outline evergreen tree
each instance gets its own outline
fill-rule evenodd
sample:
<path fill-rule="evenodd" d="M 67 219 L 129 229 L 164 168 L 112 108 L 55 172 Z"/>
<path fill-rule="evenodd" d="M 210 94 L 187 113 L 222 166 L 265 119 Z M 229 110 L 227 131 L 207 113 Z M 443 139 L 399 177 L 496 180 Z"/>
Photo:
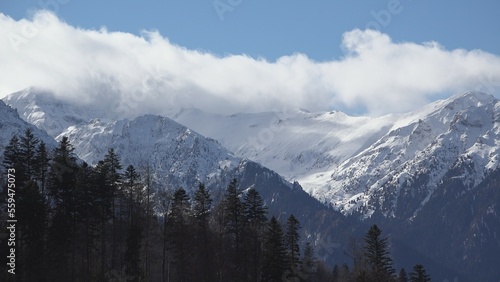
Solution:
<path fill-rule="evenodd" d="M 296 279 L 298 278 L 300 263 L 299 235 L 298 231 L 300 227 L 300 223 L 294 215 L 290 215 L 287 221 L 286 226 L 286 237 L 285 235 L 286 242 L 288 261 L 288 279 Z"/>
<path fill-rule="evenodd" d="M 231 236 L 235 245 L 235 249 L 239 250 L 241 243 L 240 239 L 241 239 L 244 222 L 243 205 L 240 198 L 240 191 L 238 191 L 238 187 L 237 180 L 233 179 L 227 188 L 223 203 L 224 208 L 226 216 L 226 222 L 225 223 L 227 231 Z"/>
<path fill-rule="evenodd" d="M 93 168 L 84 162 L 78 169 L 76 180 L 77 210 L 78 225 L 77 240 L 79 244 L 81 268 L 79 273 L 83 281 L 90 281 L 93 276 L 92 270 L 96 268 L 97 254 L 95 251 L 97 247 L 97 239 L 99 235 L 100 217 L 101 217 L 97 190 L 98 184 L 96 180 L 96 174 Z"/>
<path fill-rule="evenodd" d="M 76 170 L 77 172 L 76 158 L 73 152 L 74 150 L 67 137 L 63 137 L 58 146 L 54 151 L 54 157 L 52 161 L 52 168 L 49 174 L 49 190 L 52 202 L 52 219 L 48 234 L 49 252 L 52 265 L 54 266 L 51 279 L 62 280 L 74 278 L 73 266 L 75 251 L 73 247 L 76 224 L 76 203 L 77 199 L 75 191 L 76 183 Z"/>
<path fill-rule="evenodd" d="M 142 274 L 141 265 L 141 228 L 136 224 L 132 224 L 129 230 L 126 241 L 126 251 L 124 255 L 125 265 L 125 271 L 128 276 L 132 278 L 128 281 L 134 281 L 136 282 L 141 281 Z"/>
<path fill-rule="evenodd" d="M 34 175 L 36 180 L 40 182 L 41 193 L 45 196 L 45 191 L 48 174 L 49 169 L 50 165 L 50 160 L 46 146 L 46 144 L 42 141 L 41 140 L 37 147 L 36 151 L 35 160 L 35 170 Z"/>
<path fill-rule="evenodd" d="M 243 249 L 243 237 L 245 225 L 244 210 L 243 204 L 240 198 L 241 193 L 238 189 L 238 184 L 236 179 L 233 179 L 227 188 L 225 196 L 222 203 L 224 210 L 224 225 L 228 243 L 227 253 L 229 261 L 232 265 L 228 270 L 233 272 L 229 275 L 234 280 L 239 281 L 244 279 L 240 276 L 244 274 L 244 259 L 246 255 Z"/>
<path fill-rule="evenodd" d="M 399 273 L 398 276 L 398 282 L 408 282 L 408 276 L 404 268 L 402 268 Z"/>
<path fill-rule="evenodd" d="M 196 230 L 195 235 L 196 235 L 195 244 L 197 259 L 197 264 L 200 269 L 198 272 L 199 276 L 195 279 L 198 281 L 212 281 L 215 279 L 213 273 L 212 275 L 210 257 L 213 252 L 211 250 L 211 235 L 209 221 L 210 212 L 212 205 L 212 200 L 209 191 L 207 191 L 204 185 L 200 183 L 194 195 L 193 208 L 193 215 L 195 220 L 196 226 L 195 225 Z"/>
<path fill-rule="evenodd" d="M 120 183 L 121 179 L 121 176 L 119 171 L 122 169 L 122 165 L 121 165 L 119 156 L 116 154 L 113 148 L 110 148 L 105 156 L 103 161 L 106 165 L 108 169 L 108 178 L 110 179 L 110 183 L 116 187 Z"/>
<path fill-rule="evenodd" d="M 262 242 L 264 234 L 264 230 L 267 220 L 267 208 L 264 204 L 264 202 L 259 193 L 252 187 L 247 192 L 244 198 L 243 207 L 244 205 L 244 216 L 247 222 L 246 228 L 247 240 L 246 246 L 248 257 L 247 263 L 249 272 L 248 276 L 250 281 L 256 281 L 260 278 L 262 255 Z"/>
<path fill-rule="evenodd" d="M 23 175 L 24 175 L 21 163 L 20 154 L 20 148 L 19 139 L 17 135 L 15 135 L 10 138 L 8 145 L 5 147 L 4 154 L 3 163 L 5 170 L 10 169 L 14 169 L 16 176 L 16 181 L 18 185 L 22 183 Z"/>
<path fill-rule="evenodd" d="M 205 188 L 204 184 L 200 183 L 197 190 L 195 191 L 193 205 L 193 215 L 195 219 L 198 226 L 204 230 L 208 229 L 208 223 L 212 201 L 209 191 Z"/>
<path fill-rule="evenodd" d="M 369 230 L 365 237 L 365 244 L 364 248 L 366 260 L 370 268 L 370 274 L 369 272 L 370 281 L 389 281 L 393 276 L 395 272 L 392 266 L 392 261 L 388 247 L 387 238 L 381 238 L 382 231 L 379 229 L 377 225 L 373 225 Z"/>
<path fill-rule="evenodd" d="M 29 180 L 23 188 L 23 196 L 19 203 L 18 213 L 19 221 L 22 222 L 23 228 L 23 240 L 25 243 L 25 259 L 24 263 L 19 271 L 26 273 L 26 279 L 29 281 L 45 281 L 45 240 L 47 232 L 48 212 L 48 206 L 36 183 Z"/>
<path fill-rule="evenodd" d="M 36 154 L 38 145 L 40 141 L 33 135 L 32 130 L 29 128 L 25 130 L 24 136 L 21 136 L 19 144 L 19 155 L 21 159 L 23 166 L 23 171 L 26 177 L 26 181 L 31 178 L 34 178 L 35 171 L 36 165 Z"/>
<path fill-rule="evenodd" d="M 431 281 L 431 280 L 430 276 L 426 273 L 426 271 L 422 265 L 421 264 L 417 264 L 413 267 L 413 271 L 409 274 L 411 282 L 426 282 Z"/>
<path fill-rule="evenodd" d="M 122 169 L 118 155 L 115 152 L 113 148 L 109 148 L 107 153 L 104 157 L 103 162 L 108 171 L 107 172 L 107 179 L 111 189 L 112 207 L 112 216 L 111 235 L 112 233 L 111 251 L 112 255 L 111 260 L 111 266 L 113 270 L 117 270 L 121 269 L 118 259 L 119 249 L 118 251 L 119 242 L 122 242 L 124 238 L 123 237 L 124 230 L 118 227 L 116 220 L 116 206 L 118 197 L 117 193 L 121 180 L 121 176 L 119 171 Z"/>
<path fill-rule="evenodd" d="M 98 216 L 98 230 L 100 242 L 99 252 L 100 250 L 99 259 L 100 264 L 99 269 L 98 280 L 104 280 L 106 276 L 106 272 L 110 267 L 108 257 L 107 244 L 107 234 L 109 234 L 107 226 L 109 221 L 113 218 L 113 194 L 111 184 L 107 174 L 109 170 L 107 166 L 103 161 L 99 161 L 95 168 L 95 172 L 93 178 L 94 185 L 92 189 L 92 193 L 95 197 L 93 203 L 96 212 Z"/>
<path fill-rule="evenodd" d="M 78 167 L 76 163 L 76 157 L 74 153 L 74 149 L 70 143 L 67 137 L 63 137 L 59 144 L 59 147 L 54 150 L 54 157 L 52 161 L 51 168 L 49 175 L 49 190 L 51 198 L 56 210 L 59 208 L 64 215 L 69 215 L 74 211 L 75 195 L 74 191 L 76 180 L 76 174 Z"/>
<path fill-rule="evenodd" d="M 255 224 L 260 226 L 267 221 L 267 208 L 264 204 L 264 202 L 262 198 L 255 188 L 251 187 L 247 192 L 244 198 L 243 207 L 244 205 L 244 214 L 249 225 Z"/>
<path fill-rule="evenodd" d="M 310 243 L 308 242 L 305 246 L 303 255 L 302 260 L 300 275 L 300 279 L 301 278 L 306 281 L 315 281 L 317 270 L 317 261 L 315 257 L 314 256 L 314 250 Z"/>
<path fill-rule="evenodd" d="M 168 273 L 166 271 L 170 269 L 167 264 L 169 263 L 170 259 L 170 254 L 168 251 L 169 244 L 168 240 L 168 216 L 171 208 L 170 207 L 172 199 L 171 191 L 165 189 L 157 191 L 159 192 L 155 194 L 156 211 L 160 213 L 163 220 L 162 224 L 160 226 L 161 230 L 159 230 L 161 234 L 159 237 L 161 237 L 160 245 L 161 255 L 161 281 L 167 281 Z"/>
<path fill-rule="evenodd" d="M 186 281 L 190 281 L 191 275 L 189 267 L 191 260 L 191 248 L 192 242 L 191 238 L 192 232 L 191 225 L 192 221 L 192 217 L 189 200 L 189 197 L 183 188 L 179 188 L 173 195 L 172 204 L 167 224 L 168 224 L 170 244 L 174 259 L 173 260 L 175 271 L 175 281 L 185 282 Z"/>
<path fill-rule="evenodd" d="M 135 168 L 133 165 L 129 165 L 126 169 L 124 175 L 125 183 L 130 186 L 132 186 L 136 184 L 140 177 Z"/>
<path fill-rule="evenodd" d="M 269 224 L 268 229 L 265 235 L 263 258 L 262 281 L 281 282 L 285 278 L 284 276 L 287 266 L 287 250 L 285 244 L 285 239 L 283 230 L 281 226 L 278 222 L 275 217 L 272 217 Z"/>

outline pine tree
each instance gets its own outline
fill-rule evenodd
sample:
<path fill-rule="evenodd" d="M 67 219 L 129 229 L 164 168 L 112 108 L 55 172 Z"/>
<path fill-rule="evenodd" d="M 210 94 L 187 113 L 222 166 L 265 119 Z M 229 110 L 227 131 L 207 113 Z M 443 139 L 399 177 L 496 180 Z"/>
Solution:
<path fill-rule="evenodd" d="M 300 278 L 306 281 L 315 281 L 316 276 L 317 272 L 317 261 L 315 257 L 314 256 L 314 250 L 310 243 L 308 242 L 305 246 L 303 255 L 302 260 L 300 275 Z"/>
<path fill-rule="evenodd" d="M 107 178 L 110 185 L 111 190 L 112 206 L 112 218 L 111 235 L 112 233 L 111 251 L 112 255 L 111 260 L 111 268 L 114 270 L 118 270 L 122 268 L 119 266 L 118 257 L 119 250 L 118 249 L 119 242 L 123 241 L 123 230 L 119 228 L 116 219 L 116 206 L 118 197 L 117 193 L 121 180 L 121 176 L 119 171 L 122 169 L 118 155 L 115 152 L 113 148 L 109 148 L 107 153 L 104 157 L 103 162 L 108 170 L 107 173 Z"/>
<path fill-rule="evenodd" d="M 40 182 L 41 193 L 45 196 L 45 191 L 48 174 L 49 169 L 50 165 L 50 160 L 46 145 L 43 141 L 40 141 L 40 142 L 37 147 L 36 151 L 35 160 L 35 170 L 34 175 L 36 180 Z"/>
<path fill-rule="evenodd" d="M 110 148 L 105 156 L 103 161 L 107 166 L 109 175 L 108 176 L 109 178 L 111 183 L 116 186 L 119 184 L 121 180 L 121 176 L 119 171 L 122 169 L 122 165 L 121 165 L 119 156 L 116 154 L 113 148 Z"/>
<path fill-rule="evenodd" d="M 160 189 L 154 196 L 155 210 L 159 215 L 159 221 L 158 232 L 159 234 L 158 239 L 160 239 L 157 248 L 161 253 L 161 258 L 159 259 L 161 267 L 160 266 L 161 270 L 157 270 L 161 273 L 161 281 L 167 281 L 168 274 L 167 270 L 171 269 L 168 266 L 170 254 L 168 251 L 169 244 L 168 239 L 168 218 L 172 199 L 172 195 L 170 190 L 164 189 Z"/>
<path fill-rule="evenodd" d="M 226 216 L 226 230 L 231 236 L 235 245 L 235 249 L 239 250 L 242 241 L 240 241 L 244 224 L 243 205 L 240 198 L 240 192 L 237 187 L 237 180 L 233 179 L 227 188 L 223 203 L 224 208 Z"/>
<path fill-rule="evenodd" d="M 267 208 L 264 204 L 264 202 L 259 193 L 252 187 L 247 192 L 244 198 L 243 204 L 244 208 L 244 216 L 247 222 L 246 229 L 246 238 L 247 243 L 245 244 L 247 249 L 248 258 L 247 262 L 248 266 L 250 281 L 256 281 L 260 278 L 262 255 L 262 242 L 264 234 L 264 230 L 267 220 Z"/>
<path fill-rule="evenodd" d="M 247 192 L 244 198 L 243 207 L 244 205 L 244 214 L 249 225 L 255 224 L 260 226 L 267 221 L 267 208 L 264 204 L 264 202 L 262 198 L 255 188 L 251 187 Z"/>
<path fill-rule="evenodd" d="M 300 237 L 298 231 L 300 227 L 300 223 L 294 215 L 290 215 L 287 221 L 286 228 L 286 235 L 285 235 L 287 251 L 288 261 L 288 278 L 296 280 L 298 279 L 300 258 L 300 254 L 299 241 Z"/>
<path fill-rule="evenodd" d="M 203 230 L 207 230 L 208 226 L 208 222 L 212 201 L 209 191 L 205 188 L 204 184 L 200 183 L 194 195 L 193 208 L 193 215 L 199 227 L 203 229 Z"/>
<path fill-rule="evenodd" d="M 211 250 L 211 235 L 209 221 L 210 212 L 212 205 L 212 199 L 209 192 L 204 185 L 200 183 L 194 195 L 193 206 L 193 214 L 196 225 L 195 226 L 196 233 L 195 244 L 197 259 L 197 264 L 200 270 L 198 271 L 199 275 L 196 280 L 199 281 L 212 281 L 216 278 L 212 274 L 210 257 L 213 252 Z"/>
<path fill-rule="evenodd" d="M 145 200 L 145 215 L 144 231 L 145 235 L 144 241 L 145 247 L 144 245 L 145 253 L 144 260 L 145 280 L 149 279 L 148 275 L 150 271 L 149 265 L 150 265 L 149 261 L 150 239 L 150 221 L 152 212 L 150 200 L 151 196 L 152 180 L 152 176 L 151 167 L 149 163 L 144 167 L 144 176 L 145 196 L 144 194 Z"/>
<path fill-rule="evenodd" d="M 4 152 L 3 165 L 6 171 L 9 169 L 14 169 L 15 171 L 17 184 L 20 185 L 23 178 L 24 173 L 22 168 L 20 156 L 20 148 L 19 139 L 17 135 L 15 135 L 10 138 L 8 145 L 5 148 Z"/>
<path fill-rule="evenodd" d="M 270 221 L 268 229 L 265 235 L 263 259 L 262 279 L 263 281 L 280 282 L 284 279 L 284 275 L 287 267 L 287 252 L 285 244 L 285 239 L 283 230 L 281 226 L 278 222 L 275 217 L 272 217 Z"/>
<path fill-rule="evenodd" d="M 27 274 L 26 280 L 31 281 L 45 281 L 45 240 L 47 232 L 48 210 L 47 204 L 36 183 L 29 180 L 23 188 L 23 197 L 20 199 L 18 213 L 19 221 L 23 223 L 23 239 L 25 242 L 25 246 L 26 260 L 20 270 Z"/>
<path fill-rule="evenodd" d="M 129 230 L 126 241 L 126 250 L 124 255 L 125 265 L 125 271 L 128 276 L 132 278 L 128 281 L 136 282 L 141 281 L 142 274 L 141 263 L 141 242 L 142 238 L 141 233 L 141 228 L 136 224 L 132 224 Z"/>
<path fill-rule="evenodd" d="M 417 264 L 413 267 L 413 271 L 409 274 L 411 282 L 426 282 L 431 281 L 431 280 L 430 276 L 426 273 L 426 271 L 422 265 L 421 264 Z"/>
<path fill-rule="evenodd" d="M 224 215 L 225 215 L 224 222 L 225 231 L 227 236 L 228 243 L 227 247 L 229 262 L 233 265 L 228 269 L 233 272 L 230 275 L 233 280 L 239 281 L 243 279 L 241 275 L 245 273 L 243 269 L 244 265 L 243 260 L 246 255 L 243 249 L 243 237 L 245 225 L 244 208 L 240 198 L 241 193 L 238 189 L 238 184 L 236 179 L 233 179 L 227 188 L 223 201 Z"/>
<path fill-rule="evenodd" d="M 24 136 L 21 136 L 19 144 L 19 155 L 21 159 L 23 166 L 23 171 L 26 177 L 26 181 L 31 178 L 34 178 L 34 174 L 36 166 L 36 153 L 38 145 L 40 141 L 33 135 L 32 130 L 29 128 L 25 130 Z"/>
<path fill-rule="evenodd" d="M 100 250 L 99 260 L 100 264 L 99 269 L 98 280 L 105 280 L 106 272 L 110 267 L 108 264 L 107 247 L 107 238 L 108 230 L 107 226 L 109 221 L 113 218 L 113 212 L 112 208 L 113 204 L 113 196 L 111 184 L 107 174 L 109 170 L 107 166 L 103 161 L 99 161 L 95 168 L 95 172 L 93 178 L 94 185 L 92 189 L 92 194 L 95 196 L 94 201 L 95 210 L 98 216 L 98 230 L 100 242 L 99 252 Z"/>
<path fill-rule="evenodd" d="M 382 231 L 379 229 L 377 225 L 373 225 L 369 230 L 365 237 L 365 245 L 364 247 L 366 260 L 370 268 L 370 274 L 369 272 L 370 281 L 389 281 L 393 276 L 395 272 L 392 266 L 392 261 L 389 250 L 388 245 L 387 238 L 381 238 Z"/>
<path fill-rule="evenodd" d="M 73 152 L 74 150 L 67 137 L 63 137 L 58 146 L 54 151 L 54 157 L 52 161 L 52 168 L 49 174 L 49 189 L 53 207 L 51 224 L 49 230 L 48 239 L 51 262 L 54 266 L 53 275 L 51 279 L 56 279 L 61 280 L 74 278 L 73 266 L 75 251 L 73 247 L 76 224 L 76 206 L 77 196 L 75 192 L 77 167 L 76 162 L 76 158 Z"/>
<path fill-rule="evenodd" d="M 96 255 L 97 241 L 99 235 L 100 217 L 101 217 L 97 190 L 98 184 L 96 181 L 96 173 L 94 169 L 85 162 L 78 168 L 76 183 L 77 207 L 77 215 L 79 224 L 78 229 L 78 242 L 80 246 L 81 265 L 80 274 L 83 281 L 90 281 L 95 274 L 91 271 L 96 268 L 95 261 L 97 261 Z"/>
<path fill-rule="evenodd" d="M 167 224 L 168 224 L 170 244 L 174 259 L 173 261 L 175 270 L 175 281 L 185 282 L 190 280 L 190 271 L 188 267 L 190 264 L 192 251 L 190 253 L 192 242 L 191 238 L 192 232 L 191 226 L 192 220 L 192 215 L 189 201 L 189 197 L 183 188 L 179 188 L 173 195 L 172 204 Z"/>
<path fill-rule="evenodd" d="M 399 273 L 398 278 L 398 282 L 408 282 L 408 276 L 404 268 L 402 268 Z"/>
<path fill-rule="evenodd" d="M 59 144 L 59 147 L 54 150 L 54 157 L 52 161 L 49 177 L 49 190 L 51 198 L 56 209 L 60 209 L 63 214 L 68 215 L 72 213 L 74 208 L 75 198 L 74 189 L 76 181 L 76 174 L 78 167 L 76 163 L 76 157 L 74 153 L 74 149 L 70 143 L 67 137 L 63 137 Z"/>

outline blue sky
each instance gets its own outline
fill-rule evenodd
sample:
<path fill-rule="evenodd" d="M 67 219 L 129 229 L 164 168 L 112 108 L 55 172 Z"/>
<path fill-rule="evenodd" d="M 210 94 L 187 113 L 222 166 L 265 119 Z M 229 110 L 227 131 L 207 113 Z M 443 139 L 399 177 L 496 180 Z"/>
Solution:
<path fill-rule="evenodd" d="M 194 0 L 174 1 L 170 0 L 126 1 L 86 1 L 64 0 L 38 1 L 16 1 L 8 0 L 1 3 L 0 11 L 16 19 L 27 17 L 35 10 L 48 8 L 56 12 L 59 18 L 74 26 L 91 29 L 98 29 L 104 25 L 111 31 L 121 31 L 139 34 L 143 30 L 157 30 L 172 42 L 190 49 L 203 50 L 221 55 L 228 54 L 245 54 L 255 57 L 263 57 L 270 60 L 297 52 L 304 53 L 310 58 L 320 61 L 328 60 L 342 56 L 341 39 L 343 33 L 356 28 L 377 27 L 397 42 L 417 42 L 436 41 L 448 49 L 464 48 L 468 50 L 479 49 L 500 55 L 500 1 L 492 0 L 467 1 L 403 0 L 224 0 L 217 1 L 207 0 Z M 389 13 L 390 4 L 396 13 Z M 220 9 L 218 14 L 216 6 Z"/>
<path fill-rule="evenodd" d="M 500 0 L 462 1 L 400 0 L 267 0 L 85 1 L 65 0 L 9 1 L 0 2 L 0 82 L 0 98 L 31 86 L 51 91 L 63 98 L 100 104 L 104 101 L 126 104 L 133 114 L 160 113 L 167 108 L 195 107 L 209 112 L 224 113 L 269 111 L 300 107 L 313 111 L 341 110 L 354 115 L 380 115 L 413 110 L 429 102 L 466 91 L 481 91 L 500 97 Z"/>

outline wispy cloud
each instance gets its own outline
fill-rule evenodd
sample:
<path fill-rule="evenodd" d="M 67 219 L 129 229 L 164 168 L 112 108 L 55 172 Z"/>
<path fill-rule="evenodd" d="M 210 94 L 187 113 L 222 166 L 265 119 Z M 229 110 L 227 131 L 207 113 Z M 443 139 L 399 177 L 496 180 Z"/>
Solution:
<path fill-rule="evenodd" d="M 98 30 L 87 30 L 72 26 L 62 21 L 49 11 L 39 11 L 31 19 L 15 20 L 0 13 L 0 38 L 8 40 L 0 40 L 0 97 L 27 87 L 34 86 L 50 89 L 60 96 L 88 103 L 126 105 L 123 110 L 132 115 L 149 112 L 162 112 L 165 108 L 196 107 L 210 112 L 231 113 L 276 110 L 285 107 L 302 107 L 310 110 L 353 109 L 363 109 L 369 114 L 375 115 L 410 110 L 442 95 L 481 88 L 485 81 L 500 81 L 500 56 L 477 50 L 447 50 L 435 42 L 418 43 L 404 42 L 393 42 L 388 35 L 372 30 L 355 30 L 344 33 L 341 47 L 345 52 L 345 56 L 336 60 L 323 62 L 313 61 L 303 54 L 295 54 L 284 56 L 273 62 L 244 55 L 228 55 L 223 57 L 175 45 L 155 31 L 148 31 L 139 36 L 127 33 Z M 485 86 L 480 89 L 495 92 L 496 88 Z"/>

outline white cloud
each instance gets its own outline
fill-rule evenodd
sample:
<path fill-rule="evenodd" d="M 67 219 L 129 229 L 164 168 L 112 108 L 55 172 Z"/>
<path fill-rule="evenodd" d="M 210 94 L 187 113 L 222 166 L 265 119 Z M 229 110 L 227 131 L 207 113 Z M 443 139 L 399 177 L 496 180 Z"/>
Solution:
<path fill-rule="evenodd" d="M 0 13 L 0 38 L 9 39 L 0 41 L 0 97 L 27 87 L 34 86 L 50 89 L 58 95 L 89 103 L 110 104 L 133 115 L 148 112 L 160 112 L 168 108 L 193 106 L 207 111 L 225 113 L 276 110 L 285 107 L 302 107 L 310 110 L 353 109 L 361 108 L 374 115 L 410 110 L 442 95 L 469 90 L 480 90 L 499 93 L 500 73 L 500 57 L 477 50 L 447 50 L 435 42 L 421 43 L 395 43 L 388 35 L 372 30 L 353 30 L 344 34 L 342 47 L 346 56 L 333 61 L 316 62 L 301 54 L 284 56 L 273 62 L 241 55 L 216 56 L 212 54 L 188 49 L 173 44 L 156 32 L 144 32 L 141 36 L 104 30 L 85 30 L 68 25 L 47 11 L 39 11 L 32 19 L 16 21 Z"/>

